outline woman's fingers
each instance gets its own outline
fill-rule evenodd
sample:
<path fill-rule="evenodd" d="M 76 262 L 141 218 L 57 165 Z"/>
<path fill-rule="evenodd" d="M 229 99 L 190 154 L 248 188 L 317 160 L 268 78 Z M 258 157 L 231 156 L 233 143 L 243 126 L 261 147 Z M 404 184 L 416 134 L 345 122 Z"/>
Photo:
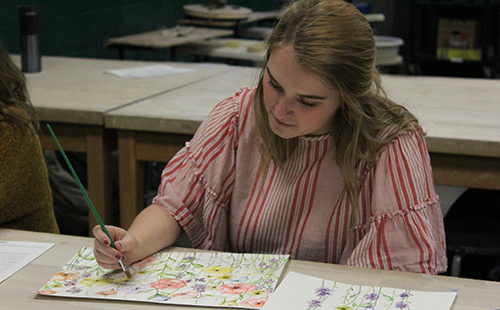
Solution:
<path fill-rule="evenodd" d="M 111 269 L 120 269 L 119 260 L 123 258 L 123 254 L 116 249 L 111 247 L 111 243 L 110 239 L 102 230 L 100 226 L 96 226 L 93 230 L 93 233 L 95 237 L 94 242 L 94 255 L 99 265 L 104 268 Z M 126 235 L 126 231 L 120 228 L 112 226 L 106 226 L 106 228 L 115 242 L 121 238 Z"/>

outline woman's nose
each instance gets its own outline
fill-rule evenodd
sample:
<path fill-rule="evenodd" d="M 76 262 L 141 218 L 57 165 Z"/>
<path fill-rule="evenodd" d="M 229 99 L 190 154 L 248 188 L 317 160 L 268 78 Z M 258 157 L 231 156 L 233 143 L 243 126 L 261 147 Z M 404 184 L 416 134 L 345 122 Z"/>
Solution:
<path fill-rule="evenodd" d="M 290 101 L 288 100 L 283 96 L 278 99 L 276 104 L 274 107 L 273 112 L 275 116 L 279 118 L 283 118 L 293 114 L 293 110 L 291 106 Z"/>

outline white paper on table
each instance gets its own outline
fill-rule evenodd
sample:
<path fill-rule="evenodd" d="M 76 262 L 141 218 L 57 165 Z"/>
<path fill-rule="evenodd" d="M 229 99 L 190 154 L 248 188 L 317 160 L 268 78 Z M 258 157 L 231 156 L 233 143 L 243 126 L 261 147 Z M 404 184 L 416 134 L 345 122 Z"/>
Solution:
<path fill-rule="evenodd" d="M 133 277 L 128 280 L 123 272 L 104 269 L 98 265 L 93 254 L 93 248 L 84 247 L 55 275 L 37 292 L 38 294 L 63 297 L 123 300 L 157 303 L 206 306 L 227 306 L 241 308 L 260 308 L 272 294 L 284 267 L 289 259 L 289 255 L 249 254 L 218 252 L 203 253 L 199 252 L 159 252 L 129 266 Z"/>
<path fill-rule="evenodd" d="M 319 278 L 293 272 L 289 272 L 272 296 L 261 309 L 266 310 L 284 309 L 291 310 L 311 310 L 334 309 L 343 309 L 347 310 L 356 309 L 365 309 L 378 310 L 383 309 L 402 310 L 406 309 L 417 310 L 449 310 L 456 296 L 456 292 L 429 292 L 382 287 L 353 285 L 330 281 Z"/>
<path fill-rule="evenodd" d="M 5 241 L 0 241 L 0 283 L 1 283 L 28 264 L 36 258 L 55 245 L 51 243 L 27 242 Z"/>
<path fill-rule="evenodd" d="M 106 73 L 122 77 L 139 78 L 147 78 L 173 74 L 192 72 L 196 71 L 195 69 L 174 67 L 172 66 L 161 64 L 157 64 L 153 65 L 120 69 L 106 70 L 105 73 Z"/>

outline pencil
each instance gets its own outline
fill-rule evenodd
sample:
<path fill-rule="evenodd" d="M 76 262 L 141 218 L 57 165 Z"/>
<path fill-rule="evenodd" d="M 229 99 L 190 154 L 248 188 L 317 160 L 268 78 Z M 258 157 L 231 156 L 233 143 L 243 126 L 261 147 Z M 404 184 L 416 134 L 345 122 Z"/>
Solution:
<path fill-rule="evenodd" d="M 49 124 L 47 124 L 48 129 L 50 133 L 54 139 L 63 157 L 71 172 L 77 183 L 89 206 L 92 212 L 99 224 L 104 233 L 109 237 L 111 247 L 116 248 L 114 242 L 105 226 L 100 217 L 92 202 L 74 169 L 58 140 L 55 134 L 51 128 Z M 132 276 L 131 272 L 130 272 L 122 259 L 120 259 L 119 263 L 127 278 L 130 279 Z"/>

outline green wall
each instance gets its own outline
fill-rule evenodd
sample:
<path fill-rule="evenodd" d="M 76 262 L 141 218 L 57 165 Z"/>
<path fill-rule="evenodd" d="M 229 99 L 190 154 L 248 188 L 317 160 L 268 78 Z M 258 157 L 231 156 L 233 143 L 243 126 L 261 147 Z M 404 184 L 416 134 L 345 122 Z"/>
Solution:
<path fill-rule="evenodd" d="M 182 8 L 183 4 L 200 3 L 205 3 L 209 1 L 171 0 L 34 0 L 28 1 L 0 0 L 0 40 L 9 53 L 19 53 L 20 40 L 19 35 L 18 6 L 22 4 L 32 4 L 40 6 L 41 14 L 41 46 L 43 55 L 69 56 L 103 58 L 118 58 L 118 52 L 104 47 L 103 42 L 108 38 L 155 30 L 161 27 L 170 27 L 175 26 L 175 20 L 185 17 Z M 257 11 L 273 10 L 278 8 L 277 1 L 265 0 L 229 0 L 230 4 L 241 5 Z M 169 50 L 162 51 L 127 51 L 126 55 L 128 59 L 161 60 L 168 60 Z"/>

